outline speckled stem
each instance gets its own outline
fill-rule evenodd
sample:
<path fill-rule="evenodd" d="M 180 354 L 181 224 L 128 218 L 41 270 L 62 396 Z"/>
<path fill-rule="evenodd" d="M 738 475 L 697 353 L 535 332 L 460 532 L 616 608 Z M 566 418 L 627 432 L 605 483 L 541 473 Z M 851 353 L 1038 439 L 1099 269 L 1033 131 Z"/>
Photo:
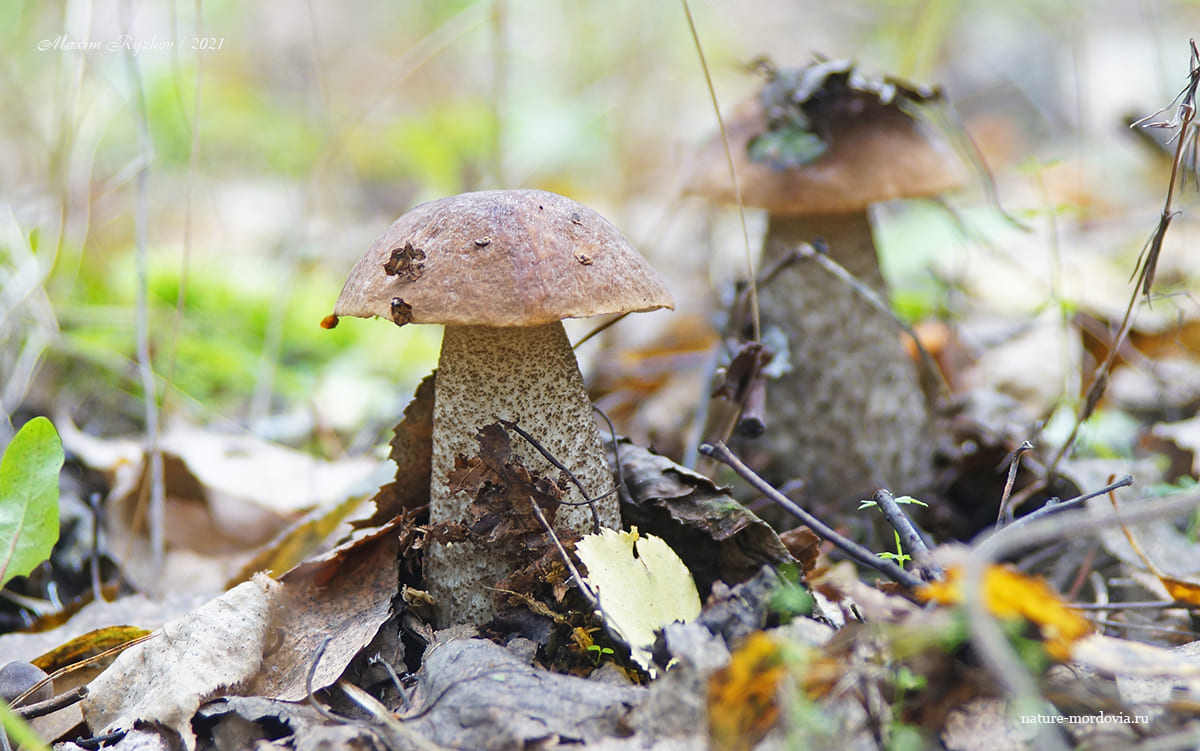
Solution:
<path fill-rule="evenodd" d="M 869 497 L 880 486 L 899 494 L 916 493 L 923 489 L 932 475 L 928 404 L 919 385 L 918 370 L 903 348 L 901 329 L 853 290 L 812 263 L 797 262 L 760 291 L 760 308 L 764 332 L 775 326 L 787 338 L 791 372 L 768 384 L 767 401 L 768 427 L 762 439 L 770 453 L 769 478 L 778 483 L 793 478 L 806 479 L 806 498 L 820 504 Z M 866 212 L 798 218 L 770 216 L 763 265 L 767 266 L 801 243 L 824 237 L 832 257 L 864 283 L 887 297 Z"/>
<path fill-rule="evenodd" d="M 471 500 L 466 493 L 451 494 L 446 479 L 456 455 L 475 456 L 480 451 L 476 436 L 478 429 L 500 418 L 517 422 L 563 464 L 571 469 L 592 497 L 603 494 L 614 486 L 580 372 L 561 322 L 541 326 L 505 328 L 478 326 L 446 326 L 435 387 L 431 499 L 431 521 L 465 521 Z M 484 623 L 494 612 L 492 588 L 510 572 L 510 560 L 503 548 L 462 543 L 450 545 L 433 545 L 426 554 L 426 586 L 437 601 L 436 618 L 440 627 L 461 623 Z M 511 447 L 531 471 L 557 478 L 558 472 L 534 449 L 514 433 Z M 556 526 L 567 526 L 581 533 L 592 532 L 592 516 L 587 506 L 563 506 L 559 509 Z M 616 528 L 620 527 L 619 505 L 615 493 L 596 503 L 602 525 Z M 580 502 L 579 491 L 572 489 L 564 499 Z"/>

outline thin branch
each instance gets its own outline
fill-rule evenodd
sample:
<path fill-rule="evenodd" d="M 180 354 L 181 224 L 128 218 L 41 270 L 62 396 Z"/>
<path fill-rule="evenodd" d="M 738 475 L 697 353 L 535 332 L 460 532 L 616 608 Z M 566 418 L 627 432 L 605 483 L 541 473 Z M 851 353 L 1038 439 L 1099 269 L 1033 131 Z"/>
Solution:
<path fill-rule="evenodd" d="M 339 725 L 347 722 L 346 718 L 339 717 L 316 700 L 313 684 L 316 670 L 325 651 L 333 637 L 328 635 L 320 643 L 314 653 L 305 678 L 306 699 L 308 704 L 323 717 Z"/>
<path fill-rule="evenodd" d="M 830 542 L 853 560 L 886 576 L 899 583 L 909 587 L 921 586 L 924 582 L 914 575 L 904 570 L 891 561 L 880 558 L 868 549 L 846 538 L 785 496 L 745 464 L 722 441 L 714 444 L 705 444 L 700 447 L 700 453 L 726 464 L 760 493 L 771 501 L 802 521 L 818 536 Z"/>
<path fill-rule="evenodd" d="M 536 500 L 531 496 L 529 500 L 536 516 L 546 532 L 556 547 L 570 574 L 574 579 L 581 592 L 595 610 L 603 615 L 598 595 L 592 590 L 578 570 L 560 541 Z"/>
<path fill-rule="evenodd" d="M 1133 480 L 1132 476 L 1126 475 L 1095 491 L 1064 501 L 1051 500 L 1040 508 L 1006 526 L 1005 529 L 1020 528 L 1031 523 L 1036 520 L 1074 508 L 1095 497 L 1106 494 L 1119 488 L 1132 486 Z"/>
<path fill-rule="evenodd" d="M 593 403 L 592 408 L 605 422 L 609 430 L 610 439 L 613 447 L 614 460 L 619 498 L 623 502 L 632 503 L 631 495 L 626 484 L 617 436 L 613 422 L 605 412 Z"/>
<path fill-rule="evenodd" d="M 1012 513 L 1009 503 L 1020 465 L 1020 459 L 1024 453 L 1033 449 L 1033 444 L 1026 440 L 1011 453 L 1007 459 L 1009 467 L 1005 485 L 1003 489 L 998 511 L 996 526 L 999 527 L 1012 520 Z"/>
<path fill-rule="evenodd" d="M 76 687 L 45 701 L 39 702 L 22 707 L 12 709 L 17 715 L 27 720 L 47 715 L 83 700 L 88 694 L 88 687 L 84 685 Z"/>
<path fill-rule="evenodd" d="M 618 491 L 616 487 L 594 498 L 590 496 L 576 476 L 548 450 L 541 445 L 534 437 L 524 430 L 515 422 L 511 422 L 500 418 L 496 418 L 505 429 L 512 429 L 551 464 L 556 468 L 563 472 L 577 489 L 585 500 L 581 502 L 575 502 L 559 501 L 560 504 L 569 506 L 588 505 L 592 514 L 594 531 L 598 533 L 602 525 L 594 503 Z"/>
<path fill-rule="evenodd" d="M 1168 610 L 1183 609 L 1190 610 L 1200 608 L 1200 604 L 1189 603 L 1172 600 L 1164 601 L 1141 601 L 1094 603 L 1067 603 L 1067 607 L 1079 610 Z"/>
<path fill-rule="evenodd" d="M 888 522 L 898 534 L 904 549 L 912 551 L 914 557 L 920 561 L 929 551 L 929 545 L 925 538 L 917 528 L 889 490 L 880 488 L 876 491 L 873 497 Z"/>

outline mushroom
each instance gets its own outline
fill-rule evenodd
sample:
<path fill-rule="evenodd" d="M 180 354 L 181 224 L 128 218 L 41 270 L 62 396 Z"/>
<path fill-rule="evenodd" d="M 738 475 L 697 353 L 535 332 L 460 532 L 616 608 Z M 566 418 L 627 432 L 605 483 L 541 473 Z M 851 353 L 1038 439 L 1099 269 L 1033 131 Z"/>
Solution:
<path fill-rule="evenodd" d="M 401 326 L 410 323 L 442 323 L 445 327 L 435 383 L 430 511 L 432 522 L 464 522 L 472 499 L 464 492 L 453 493 L 447 480 L 457 457 L 478 454 L 477 431 L 499 419 L 515 421 L 573 473 L 593 500 L 601 525 L 620 528 L 619 505 L 589 399 L 561 319 L 673 308 L 672 297 L 652 269 L 613 225 L 591 209 L 561 195 L 535 190 L 508 190 L 466 193 L 421 204 L 398 219 L 353 267 L 330 316 L 322 325 L 332 328 L 339 316 L 384 317 Z M 435 600 L 436 625 L 485 622 L 494 612 L 492 588 L 511 571 L 504 550 L 470 542 L 430 544 L 425 555 L 426 587 Z M 560 507 L 556 523 L 582 533 L 593 532 L 592 511 L 585 505 Z M 558 471 L 524 441 L 513 441 L 512 448 L 530 471 L 556 477 Z"/>
<path fill-rule="evenodd" d="M 768 81 L 759 95 L 739 107 L 727 127 L 743 204 L 768 211 L 762 263 L 764 270 L 787 258 L 799 245 L 823 239 L 830 257 L 885 299 L 887 294 L 870 225 L 869 206 L 887 200 L 935 195 L 962 184 L 962 165 L 947 144 L 913 113 L 918 105 L 941 95 L 888 80 L 880 84 L 863 79 L 848 62 L 824 61 L 799 70 L 768 70 Z M 791 367 L 768 385 L 770 421 L 762 438 L 769 459 L 764 471 L 776 481 L 802 477 L 809 498 L 819 502 L 862 497 L 878 486 L 917 492 L 932 478 L 929 403 L 923 394 L 916 366 L 905 353 L 900 328 L 854 289 L 812 264 L 797 262 L 788 267 L 759 291 L 759 308 L 765 341 L 787 343 L 775 357 Z M 722 141 L 717 137 L 704 146 L 687 190 L 727 204 L 736 201 Z"/>

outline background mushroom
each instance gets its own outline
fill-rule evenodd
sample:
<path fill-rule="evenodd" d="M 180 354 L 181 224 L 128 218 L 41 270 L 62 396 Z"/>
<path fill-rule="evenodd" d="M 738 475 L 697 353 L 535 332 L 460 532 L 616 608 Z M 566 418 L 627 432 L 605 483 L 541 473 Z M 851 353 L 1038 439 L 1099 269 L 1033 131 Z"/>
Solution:
<path fill-rule="evenodd" d="M 336 324 L 336 316 L 385 317 L 396 323 L 445 323 L 435 387 L 431 495 L 431 522 L 465 522 L 472 499 L 465 492 L 452 493 L 447 480 L 457 455 L 474 456 L 479 452 L 478 429 L 499 419 L 515 421 L 576 475 L 595 502 L 602 526 L 620 527 L 619 505 L 612 480 L 585 388 L 561 319 L 673 308 L 671 296 L 653 270 L 612 224 L 597 213 L 563 196 L 534 189 L 467 193 L 422 204 L 398 219 L 353 267 L 326 326 Z M 494 611 L 491 588 L 511 571 L 504 549 L 467 542 L 430 545 L 425 556 L 426 586 L 436 600 L 437 625 L 484 622 Z M 588 506 L 562 506 L 556 523 L 582 533 L 594 531 Z M 512 447 L 530 471 L 557 478 L 558 471 L 524 441 L 513 440 Z"/>
<path fill-rule="evenodd" d="M 863 80 L 848 62 L 821 62 L 793 72 L 768 69 L 768 84 L 733 115 L 727 127 L 744 205 L 767 210 L 768 223 L 761 267 L 765 269 L 787 257 L 799 244 L 824 239 L 831 257 L 886 299 L 886 285 L 880 269 L 867 208 L 873 203 L 907 197 L 932 196 L 962 184 L 961 165 L 947 145 L 912 113 L 916 106 L 940 95 L 890 81 L 880 83 Z M 863 497 L 878 486 L 917 493 L 931 478 L 930 408 L 920 386 L 917 368 L 906 354 L 898 326 L 854 290 L 811 263 L 793 263 L 760 291 L 759 306 L 764 335 L 770 343 L 786 342 L 786 350 L 775 354 L 791 368 L 767 386 L 769 423 L 761 440 L 768 456 L 765 471 L 776 480 L 804 478 L 809 499 L 820 502 Z M 736 201 L 720 137 L 706 143 L 688 190 L 722 202 Z M 773 327 L 783 336 L 770 339 Z"/>

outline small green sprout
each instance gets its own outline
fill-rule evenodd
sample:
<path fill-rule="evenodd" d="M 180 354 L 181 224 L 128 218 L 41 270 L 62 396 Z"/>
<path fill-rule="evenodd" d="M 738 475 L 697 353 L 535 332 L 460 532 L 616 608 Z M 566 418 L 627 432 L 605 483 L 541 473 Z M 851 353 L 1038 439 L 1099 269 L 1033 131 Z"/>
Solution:
<path fill-rule="evenodd" d="M 614 654 L 614 650 L 609 647 L 603 647 L 593 643 L 586 648 L 591 655 L 594 664 L 599 666 L 606 656 L 610 656 Z"/>
<path fill-rule="evenodd" d="M 898 531 L 893 530 L 896 552 L 882 552 L 876 554 L 880 558 L 893 561 L 902 568 L 911 560 L 911 556 L 904 552 Z M 928 507 L 926 503 L 910 496 L 895 497 L 895 503 Z M 858 510 L 879 506 L 875 500 L 861 500 Z"/>

